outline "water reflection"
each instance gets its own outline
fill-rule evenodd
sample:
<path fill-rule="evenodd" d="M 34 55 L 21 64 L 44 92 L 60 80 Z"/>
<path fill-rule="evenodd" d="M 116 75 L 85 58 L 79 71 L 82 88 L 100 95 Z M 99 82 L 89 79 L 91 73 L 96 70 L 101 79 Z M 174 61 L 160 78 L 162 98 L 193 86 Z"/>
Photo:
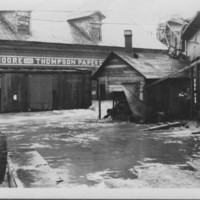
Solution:
<path fill-rule="evenodd" d="M 11 125 L 5 121 L 1 123 L 2 132 L 6 132 L 9 138 L 9 149 L 15 149 L 21 147 L 27 147 L 34 148 L 48 161 L 50 165 L 65 181 L 67 186 L 72 187 L 83 184 L 92 187 L 103 183 L 103 187 L 154 187 L 165 186 L 164 181 L 157 183 L 153 181 L 157 175 L 157 179 L 164 177 L 165 181 L 170 179 L 167 183 L 173 187 L 173 178 L 176 177 L 174 173 L 180 174 L 177 180 L 185 179 L 189 180 L 197 185 L 199 184 L 191 173 L 185 178 L 180 172 L 191 171 L 188 167 L 177 167 L 185 164 L 191 157 L 200 156 L 199 152 L 200 148 L 199 142 L 200 138 L 196 136 L 188 135 L 180 138 L 180 134 L 175 135 L 170 132 L 149 132 L 141 131 L 145 126 L 127 122 L 115 123 L 96 123 L 96 113 L 89 111 L 84 111 L 84 114 L 79 114 L 80 111 L 72 110 L 59 113 L 47 112 L 43 117 L 43 113 L 31 114 L 25 118 L 25 116 L 20 115 L 24 120 L 19 120 Z M 153 179 L 151 183 L 146 180 L 149 178 Z M 180 184 L 174 186 L 185 186 L 184 183 Z M 11 114 L 6 117 L 12 120 Z M 162 174 L 169 173 L 162 177 L 159 173 Z M 142 174 L 146 174 L 146 179 Z"/>

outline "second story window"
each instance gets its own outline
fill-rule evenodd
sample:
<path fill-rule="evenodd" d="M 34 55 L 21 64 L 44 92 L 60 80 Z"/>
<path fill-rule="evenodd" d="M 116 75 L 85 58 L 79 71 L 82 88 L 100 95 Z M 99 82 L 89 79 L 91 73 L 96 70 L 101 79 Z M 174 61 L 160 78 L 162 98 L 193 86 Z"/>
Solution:
<path fill-rule="evenodd" d="M 101 25 L 100 21 L 95 21 L 91 23 L 92 28 L 91 32 L 92 30 L 91 36 L 93 40 L 101 40 L 102 39 L 101 30 Z"/>
<path fill-rule="evenodd" d="M 95 44 L 101 41 L 102 39 L 102 21 L 105 17 L 100 11 L 96 11 L 94 12 L 85 12 L 88 14 L 79 14 L 74 16 L 70 16 L 68 20 L 66 21 L 70 22 L 68 23 L 77 29 L 88 39 L 95 43 Z"/>
<path fill-rule="evenodd" d="M 26 34 L 30 34 L 30 12 L 28 11 L 21 11 L 17 12 L 17 32 L 20 33 Z"/>

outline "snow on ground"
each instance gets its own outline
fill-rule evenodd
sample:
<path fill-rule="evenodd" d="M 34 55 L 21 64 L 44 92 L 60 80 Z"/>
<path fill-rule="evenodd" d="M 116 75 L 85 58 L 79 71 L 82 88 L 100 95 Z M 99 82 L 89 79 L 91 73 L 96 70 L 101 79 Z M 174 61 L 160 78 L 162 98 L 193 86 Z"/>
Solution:
<path fill-rule="evenodd" d="M 95 173 L 91 173 L 87 175 L 88 180 L 92 181 L 96 183 L 95 187 L 100 188 L 195 188 L 200 187 L 200 180 L 194 176 L 195 173 L 188 170 L 180 170 L 179 165 L 165 165 L 158 163 L 151 163 L 136 166 L 128 170 L 132 173 L 132 178 L 128 178 L 120 177 L 120 172 L 107 170 L 101 171 Z M 200 179 L 199 173 L 198 176 Z M 131 177 L 131 175 L 128 176 Z"/>
<path fill-rule="evenodd" d="M 98 103 L 97 101 L 93 101 L 93 103 L 91 107 L 87 109 L 81 109 L 61 110 L 48 111 L 40 112 L 32 112 L 12 113 L 5 113 L 0 115 L 0 122 L 4 124 L 11 123 L 18 123 L 16 124 L 23 123 L 27 123 L 28 120 L 34 121 L 37 120 L 45 120 L 53 123 L 63 118 L 67 119 L 69 123 L 71 122 L 76 123 L 76 119 L 79 124 L 82 121 L 91 120 L 89 119 L 94 120 L 94 121 L 98 119 Z M 112 108 L 112 101 L 102 101 L 102 111 L 101 109 L 102 116 L 106 115 L 106 112 L 108 108 Z"/>

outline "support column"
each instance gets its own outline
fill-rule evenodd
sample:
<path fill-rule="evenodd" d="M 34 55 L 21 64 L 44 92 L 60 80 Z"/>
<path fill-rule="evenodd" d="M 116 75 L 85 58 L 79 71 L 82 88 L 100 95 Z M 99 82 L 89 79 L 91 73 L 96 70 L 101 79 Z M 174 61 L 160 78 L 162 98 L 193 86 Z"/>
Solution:
<path fill-rule="evenodd" d="M 200 71 L 199 67 L 200 68 L 199 64 L 197 64 L 196 67 L 196 92 L 197 104 L 196 102 L 197 106 L 197 116 L 198 118 L 200 107 L 200 84 L 199 86 L 200 80 L 199 75 Z"/>
<path fill-rule="evenodd" d="M 4 181 L 5 173 L 6 175 L 7 159 L 7 138 L 5 134 L 2 134 L 0 131 L 0 184 Z"/>
<path fill-rule="evenodd" d="M 192 120 L 194 117 L 194 68 L 191 68 L 191 72 L 190 70 L 191 76 L 190 75 L 191 79 L 191 82 L 190 80 L 191 85 L 190 88 L 191 86 L 190 96 L 191 94 L 190 108 L 190 116 Z"/>
<path fill-rule="evenodd" d="M 98 104 L 99 112 L 99 116 L 98 116 L 100 120 L 101 118 L 101 97 L 100 86 L 99 79 L 97 80 L 97 84 L 98 98 Z"/>

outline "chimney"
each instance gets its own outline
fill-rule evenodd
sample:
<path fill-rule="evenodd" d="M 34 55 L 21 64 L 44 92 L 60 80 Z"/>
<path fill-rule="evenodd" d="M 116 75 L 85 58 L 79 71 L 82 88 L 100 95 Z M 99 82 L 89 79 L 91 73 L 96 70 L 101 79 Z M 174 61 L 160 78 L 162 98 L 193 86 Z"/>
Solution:
<path fill-rule="evenodd" d="M 132 43 L 132 31 L 130 30 L 124 30 L 125 44 L 125 52 L 131 56 L 133 56 Z"/>

